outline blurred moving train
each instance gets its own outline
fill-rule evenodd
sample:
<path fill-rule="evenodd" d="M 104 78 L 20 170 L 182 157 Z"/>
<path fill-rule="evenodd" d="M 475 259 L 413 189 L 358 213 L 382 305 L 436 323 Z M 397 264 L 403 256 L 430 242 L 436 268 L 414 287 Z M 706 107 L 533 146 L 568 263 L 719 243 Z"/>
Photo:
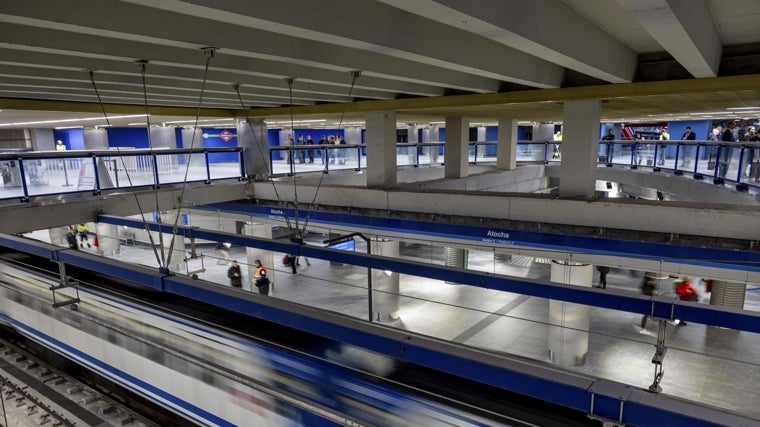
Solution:
<path fill-rule="evenodd" d="M 52 308 L 50 288 L 59 284 L 55 279 L 38 272 L 0 262 L 0 322 L 26 337 L 195 424 L 213 426 L 292 426 L 299 425 L 468 426 L 535 425 L 478 409 L 464 410 L 390 383 L 327 359 L 327 354 L 336 352 L 333 347 L 316 356 L 293 351 L 273 344 L 214 328 L 137 304 L 122 298 L 79 287 L 81 302 L 68 307 Z M 75 297 L 73 288 L 57 290 Z"/>

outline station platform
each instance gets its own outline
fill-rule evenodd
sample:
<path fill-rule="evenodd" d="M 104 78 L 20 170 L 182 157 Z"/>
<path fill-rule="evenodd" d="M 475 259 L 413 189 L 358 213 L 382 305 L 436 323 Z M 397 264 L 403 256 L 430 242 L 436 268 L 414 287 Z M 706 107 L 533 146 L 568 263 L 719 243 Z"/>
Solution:
<path fill-rule="evenodd" d="M 389 326 L 495 352 L 519 356 L 550 364 L 548 345 L 549 328 L 548 319 L 549 301 L 545 299 L 455 284 L 414 276 L 400 275 L 399 319 L 382 324 Z M 685 326 L 667 325 L 667 356 L 663 364 L 665 374 L 660 384 L 664 394 L 731 411 L 760 420 L 760 390 L 756 385 L 760 380 L 760 335 L 690 323 Z M 654 367 L 651 362 L 654 354 L 658 323 L 650 319 L 645 330 L 640 329 L 640 315 L 593 307 L 591 311 L 588 352 L 584 363 L 569 370 L 646 389 L 653 381 Z M 269 296 L 362 319 L 367 319 L 367 268 L 335 265 L 326 260 L 301 258 L 297 274 L 292 274 L 290 267 L 281 264 L 282 254 L 274 254 L 277 265 L 266 266 L 275 284 Z M 522 278 L 550 280 L 550 260 L 523 256 L 495 257 L 492 252 L 469 251 L 468 267 L 474 270 Z M 205 271 L 197 278 L 229 287 L 227 274 L 229 260 L 238 260 L 243 272 L 243 292 L 254 292 L 247 272 L 245 248 L 234 247 L 228 248 L 228 258 L 212 246 L 198 248 L 196 253 L 204 255 L 202 263 Z M 607 293 L 639 293 L 643 272 L 613 269 L 607 276 Z M 443 265 L 443 250 L 415 243 L 401 243 L 400 258 Z M 155 257 L 151 248 L 140 244 L 120 247 L 120 253 L 112 257 L 121 261 L 155 267 Z M 745 310 L 760 311 L 760 285 L 747 284 Z M 703 303 L 710 300 L 699 277 L 692 277 L 692 281 L 699 289 Z M 306 243 L 320 246 L 326 236 L 310 235 Z M 595 271 L 594 284 L 599 282 Z M 193 271 L 198 265 L 188 266 Z"/>

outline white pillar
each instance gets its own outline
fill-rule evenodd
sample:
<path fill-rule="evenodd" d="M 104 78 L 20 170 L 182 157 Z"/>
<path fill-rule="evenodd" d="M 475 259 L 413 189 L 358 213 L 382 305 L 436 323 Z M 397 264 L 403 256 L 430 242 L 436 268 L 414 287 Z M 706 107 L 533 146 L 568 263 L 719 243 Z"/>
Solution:
<path fill-rule="evenodd" d="M 396 113 L 392 111 L 370 112 L 366 116 L 366 124 L 367 180 L 367 187 L 393 187 L 397 184 L 396 167 Z"/>
<path fill-rule="evenodd" d="M 118 227 L 115 225 L 104 223 L 96 223 L 96 232 L 98 244 L 97 249 L 99 254 L 105 256 L 112 256 L 120 253 L 120 242 L 118 232 Z"/>
<path fill-rule="evenodd" d="M 244 122 L 237 123 L 237 138 L 238 146 L 246 148 L 244 154 L 247 176 L 267 179 L 271 173 L 269 169 L 269 158 L 268 135 L 266 123 L 262 120 L 251 120 L 251 124 Z"/>
<path fill-rule="evenodd" d="M 445 165 L 444 172 L 446 178 L 462 178 L 467 176 L 468 172 L 469 130 L 469 118 L 463 117 L 446 117 Z"/>
<path fill-rule="evenodd" d="M 513 170 L 516 168 L 517 146 L 517 137 L 518 121 L 515 119 L 500 119 L 498 123 L 497 152 L 497 170 Z"/>
<path fill-rule="evenodd" d="M 250 290 L 255 289 L 251 281 L 254 277 L 256 268 L 254 264 L 254 260 L 260 260 L 263 266 L 267 268 L 267 275 L 271 283 L 274 282 L 275 277 L 274 258 L 272 252 L 256 248 L 248 248 L 246 250 L 247 261 L 246 261 L 248 274 L 247 277 L 243 277 L 243 289 Z M 272 239 L 272 228 L 271 224 L 252 223 L 246 223 L 244 229 L 245 235 L 249 236 Z M 274 286 L 270 286 L 270 296 L 274 290 Z"/>
<path fill-rule="evenodd" d="M 100 129 L 83 129 L 83 140 L 84 148 L 88 150 L 107 149 L 109 145 L 107 130 L 102 128 Z"/>
<path fill-rule="evenodd" d="M 177 148 L 176 132 L 174 127 L 165 127 L 153 126 L 149 128 L 150 136 L 150 142 L 153 148 Z M 202 141 L 196 141 L 194 148 L 200 148 L 202 145 Z M 184 148 L 190 148 L 189 146 Z"/>
<path fill-rule="evenodd" d="M 596 176 L 601 103 L 598 99 L 593 101 L 569 101 L 564 103 L 564 114 L 562 152 L 562 158 L 560 170 L 560 176 L 559 193 L 561 197 L 575 197 L 579 196 L 589 198 L 594 196 Z"/>
<path fill-rule="evenodd" d="M 563 367 L 579 366 L 583 364 L 588 350 L 588 341 L 590 321 L 590 306 L 553 300 L 549 300 L 549 327 L 548 344 L 551 362 Z M 591 265 L 564 261 L 553 260 L 551 266 L 551 282 L 569 284 L 580 286 L 591 287 L 593 282 L 593 269 Z"/>
<path fill-rule="evenodd" d="M 409 124 L 407 128 L 407 143 L 411 144 L 415 144 L 419 143 L 419 139 L 418 126 L 414 124 Z M 408 164 L 412 165 L 416 164 L 417 160 L 417 154 L 418 146 L 408 147 L 407 148 Z"/>
<path fill-rule="evenodd" d="M 390 321 L 398 318 L 399 302 L 399 273 L 386 270 L 372 269 L 372 286 L 373 290 L 372 294 L 373 302 L 372 310 L 373 314 L 373 320 L 382 321 Z M 371 254 L 397 258 L 399 255 L 399 242 L 396 240 L 370 240 Z"/>
<path fill-rule="evenodd" d="M 170 233 L 163 233 L 163 243 L 165 256 L 165 260 L 170 263 L 167 266 L 170 271 L 186 273 L 185 252 L 185 238 L 181 235 L 174 236 Z M 178 215 L 177 211 L 161 212 L 161 222 L 164 224 L 173 226 Z M 169 249 L 172 245 L 172 239 L 173 241 L 173 245 L 170 258 L 169 254 Z M 159 238 L 155 237 L 156 244 L 159 244 Z M 177 225 L 183 225 L 180 221 Z M 155 232 L 156 237 L 159 234 Z"/>

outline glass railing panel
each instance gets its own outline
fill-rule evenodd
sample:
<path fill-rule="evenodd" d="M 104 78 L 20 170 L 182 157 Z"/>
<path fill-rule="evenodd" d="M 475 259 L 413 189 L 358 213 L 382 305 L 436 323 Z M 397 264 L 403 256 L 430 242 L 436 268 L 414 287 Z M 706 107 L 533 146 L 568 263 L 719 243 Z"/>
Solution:
<path fill-rule="evenodd" d="M 742 182 L 745 182 L 749 184 L 758 185 L 760 182 L 760 148 L 754 147 L 747 147 L 745 150 L 743 167 Z"/>
<path fill-rule="evenodd" d="M 358 166 L 357 149 L 358 148 L 350 146 L 335 146 L 326 148 L 327 154 L 327 170 L 335 170 L 354 169 Z M 322 170 L 321 166 L 318 170 Z"/>
<path fill-rule="evenodd" d="M 397 156 L 397 166 L 409 166 L 417 164 L 417 154 L 418 146 L 415 144 L 397 144 L 396 152 Z"/>
<path fill-rule="evenodd" d="M 207 155 L 209 167 L 209 171 L 210 179 L 241 178 L 240 161 L 240 152 L 209 152 Z M 203 158 L 204 154 L 202 153 L 192 154 L 191 161 L 191 165 L 193 165 L 196 157 Z"/>
<path fill-rule="evenodd" d="M 678 147 L 678 164 L 677 168 L 686 172 L 693 172 L 694 168 L 698 163 L 697 156 L 697 144 L 680 144 Z M 699 147 L 701 151 L 705 147 Z"/>
<path fill-rule="evenodd" d="M 88 157 L 71 157 L 67 158 L 26 158 L 22 159 L 24 170 L 23 178 L 26 184 L 29 196 L 33 196 L 92 190 L 96 188 L 95 177 L 95 171 L 92 158 Z M 21 177 L 16 175 L 15 180 Z"/>
<path fill-rule="evenodd" d="M 543 162 L 545 155 L 545 143 L 517 143 L 517 161 L 524 162 Z"/>
<path fill-rule="evenodd" d="M 633 142 L 623 142 L 617 141 L 611 143 L 610 155 L 610 159 L 608 162 L 615 165 L 631 165 L 632 161 Z"/>
<path fill-rule="evenodd" d="M 419 159 L 420 165 L 431 165 L 438 166 L 442 162 L 443 150 L 443 143 L 426 143 L 421 145 L 420 149 L 420 153 Z"/>

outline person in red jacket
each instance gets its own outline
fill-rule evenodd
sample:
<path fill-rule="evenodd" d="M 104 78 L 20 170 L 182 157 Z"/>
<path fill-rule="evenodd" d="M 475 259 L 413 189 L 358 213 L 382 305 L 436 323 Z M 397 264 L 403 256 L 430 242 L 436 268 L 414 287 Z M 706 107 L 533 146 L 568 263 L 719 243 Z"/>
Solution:
<path fill-rule="evenodd" d="M 676 293 L 682 301 L 698 301 L 698 293 L 696 289 L 692 286 L 690 277 L 686 276 L 680 280 L 676 282 Z M 681 321 L 677 324 L 680 326 L 684 326 L 688 323 Z"/>
<path fill-rule="evenodd" d="M 698 301 L 698 293 L 696 289 L 692 286 L 690 277 L 686 276 L 676 283 L 676 292 L 679 296 L 682 301 Z"/>

